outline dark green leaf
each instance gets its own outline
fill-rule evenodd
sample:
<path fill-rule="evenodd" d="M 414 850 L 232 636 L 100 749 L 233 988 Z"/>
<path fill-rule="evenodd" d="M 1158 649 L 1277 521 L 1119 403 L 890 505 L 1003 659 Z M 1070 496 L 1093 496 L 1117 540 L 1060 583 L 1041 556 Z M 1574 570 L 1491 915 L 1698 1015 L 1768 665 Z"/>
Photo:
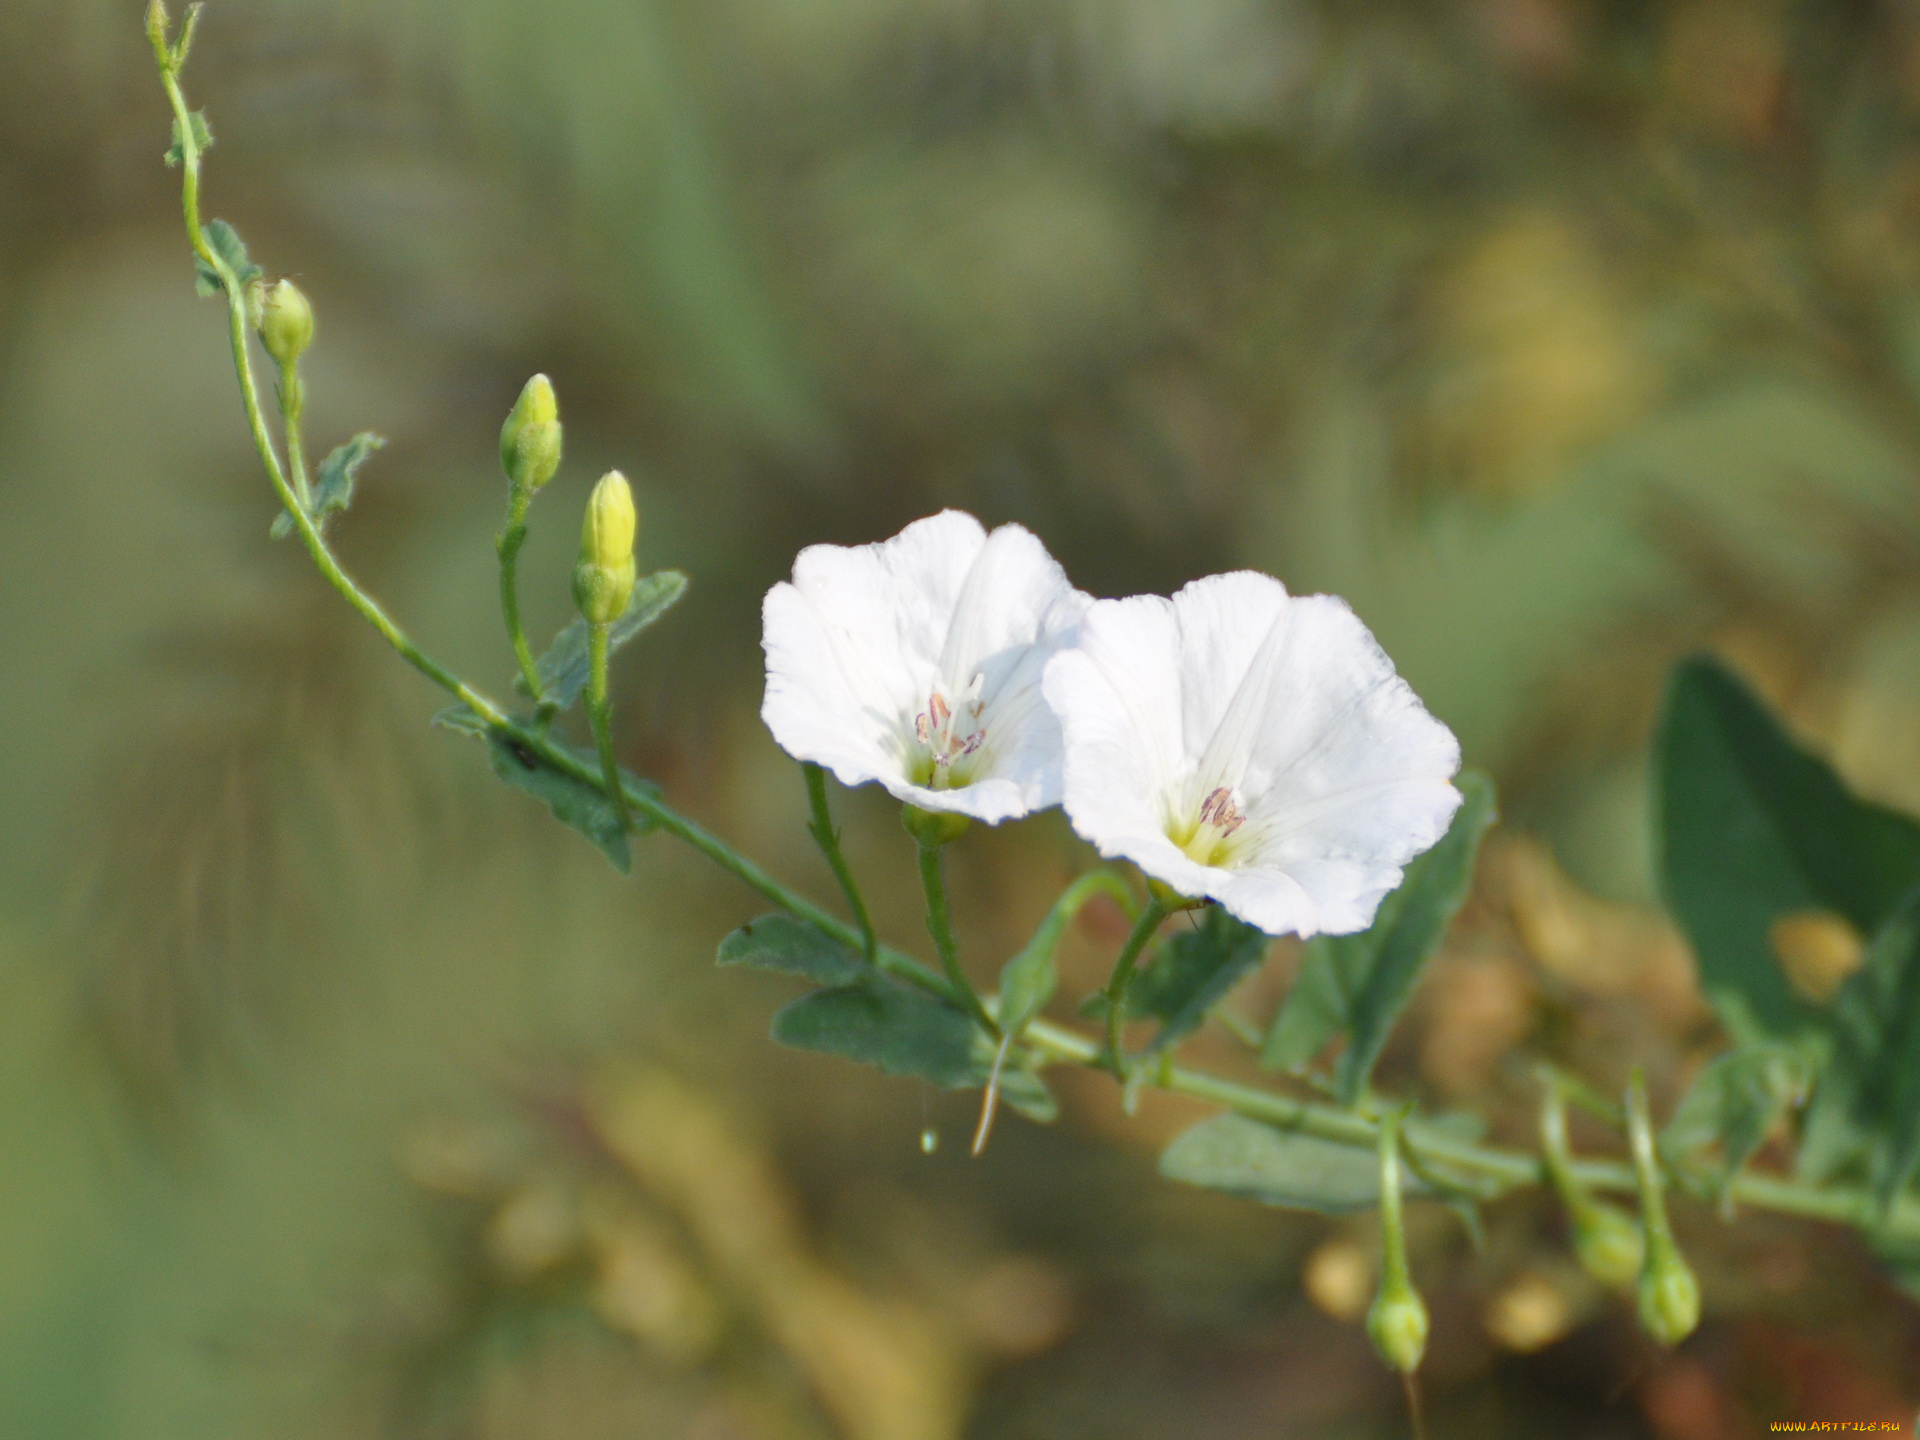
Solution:
<path fill-rule="evenodd" d="M 1215 905 L 1208 908 L 1199 928 L 1178 932 L 1162 945 L 1152 961 L 1136 979 L 1128 997 L 1128 1009 L 1134 1016 L 1157 1016 L 1163 1024 L 1146 1051 L 1150 1054 L 1166 1050 L 1200 1026 L 1212 1010 L 1248 972 L 1262 964 L 1270 941 L 1269 937 Z"/>
<path fill-rule="evenodd" d="M 1480 840 L 1497 815 L 1492 782 L 1476 772 L 1463 772 L 1456 781 L 1464 800 L 1442 840 L 1407 866 L 1403 883 L 1383 901 L 1371 928 L 1354 936 L 1320 936 L 1308 943 L 1299 978 L 1267 1037 L 1261 1060 L 1270 1068 L 1299 1068 L 1311 1061 L 1334 1035 L 1345 1031 L 1350 1040 L 1337 1065 L 1336 1082 L 1343 1103 L 1352 1104 L 1361 1096 L 1393 1024 L 1412 992 L 1424 965 L 1468 894 Z"/>
<path fill-rule="evenodd" d="M 977 1026 L 963 1010 L 933 995 L 877 976 L 855 984 L 811 993 L 775 1013 L 771 1038 L 790 1047 L 832 1054 L 877 1067 L 888 1074 L 916 1076 L 946 1088 L 959 1088 L 984 1082 L 975 1044 Z"/>
<path fill-rule="evenodd" d="M 1920 874 L 1920 827 L 1905 816 L 1853 799 L 1830 768 L 1797 746 L 1774 717 L 1733 675 L 1711 659 L 1695 658 L 1677 666 L 1669 686 L 1656 746 L 1662 879 L 1667 900 L 1697 955 L 1703 987 L 1727 1028 L 1743 1045 L 1802 1037 L 1820 1028 L 1819 1012 L 1796 996 L 1770 945 L 1770 928 L 1783 914 L 1813 910 L 1836 910 L 1864 934 L 1875 933 Z"/>
<path fill-rule="evenodd" d="M 776 1013 L 771 1032 L 774 1040 L 792 1047 L 826 1053 L 876 1067 L 888 1074 L 915 1076 L 945 1088 L 979 1088 L 988 1083 L 997 1046 L 966 1012 L 939 997 L 861 966 L 862 975 L 853 983 L 811 993 Z M 1058 1116 L 1058 1106 L 1043 1080 L 1018 1056 L 1001 1068 L 1001 1099 L 1029 1118 L 1046 1124 Z"/>
<path fill-rule="evenodd" d="M 626 832 L 610 799 L 600 788 L 552 766 L 536 752 L 495 731 L 486 732 L 494 772 L 509 783 L 546 803 L 556 818 L 583 834 L 604 852 L 610 861 L 625 874 L 631 870 L 631 856 Z M 640 831 L 648 826 L 643 816 L 633 815 L 633 830 Z M 629 783 L 642 790 L 653 789 L 648 783 L 628 777 Z M 583 762 L 597 766 L 598 761 L 582 755 Z"/>
<path fill-rule="evenodd" d="M 1371 1209 L 1379 1202 L 1379 1160 L 1372 1145 L 1350 1145 L 1278 1128 L 1229 1113 L 1202 1122 L 1179 1135 L 1161 1155 L 1159 1169 L 1171 1179 L 1276 1206 L 1339 1214 Z M 1403 1191 L 1408 1194 L 1429 1194 L 1426 1183 L 1402 1169 Z"/>
<path fill-rule="evenodd" d="M 1812 1075 L 1806 1052 L 1789 1046 L 1761 1046 L 1722 1054 L 1704 1067 L 1675 1111 L 1660 1140 L 1661 1149 L 1671 1162 L 1684 1166 L 1711 1163 L 1712 1153 L 1719 1152 L 1710 1181 L 1719 1195 L 1763 1143 L 1786 1111 L 1803 1100 Z"/>
<path fill-rule="evenodd" d="M 564 709 L 574 704 L 589 680 L 588 628 L 584 620 L 576 619 L 563 628 L 537 665 L 545 701 Z M 683 573 L 674 570 L 661 570 L 639 578 L 627 609 L 608 630 L 609 655 L 653 624 L 682 597 L 688 581 Z M 523 681 L 516 681 L 516 688 L 525 693 Z"/>
<path fill-rule="evenodd" d="M 232 226 L 225 221 L 216 219 L 204 226 L 202 233 L 208 246 L 232 272 L 243 290 L 263 273 L 259 267 L 251 263 L 245 246 Z M 197 293 L 204 296 L 220 293 L 222 285 L 218 272 L 196 257 Z"/>
<path fill-rule="evenodd" d="M 1864 965 L 1844 983 L 1833 1007 L 1831 1056 L 1816 1096 L 1802 1168 L 1831 1171 L 1863 1139 L 1871 1146 L 1871 1177 L 1883 1202 L 1897 1194 L 1920 1167 L 1920 890 L 1915 890 L 1874 935 Z"/>
<path fill-rule="evenodd" d="M 213 145 L 213 136 L 203 111 L 194 111 L 189 114 L 188 119 L 197 150 L 203 154 Z M 184 146 L 179 122 L 177 118 L 172 124 L 172 141 L 164 157 L 167 167 L 175 167 L 182 163 L 184 156 Z"/>
<path fill-rule="evenodd" d="M 871 972 L 858 954 L 817 927 L 795 917 L 778 913 L 758 918 L 725 937 L 718 948 L 717 963 L 724 965 L 745 965 L 803 977 L 819 985 L 840 986 L 855 982 Z"/>

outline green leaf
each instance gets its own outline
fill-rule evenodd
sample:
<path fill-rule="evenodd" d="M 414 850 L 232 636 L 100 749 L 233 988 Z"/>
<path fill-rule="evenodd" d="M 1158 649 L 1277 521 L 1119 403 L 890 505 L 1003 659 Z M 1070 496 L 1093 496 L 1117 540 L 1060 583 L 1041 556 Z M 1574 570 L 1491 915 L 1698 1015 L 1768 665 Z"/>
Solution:
<path fill-rule="evenodd" d="M 716 960 L 721 965 L 745 965 L 802 977 L 820 985 L 841 986 L 858 981 L 871 972 L 861 957 L 851 949 L 813 925 L 783 912 L 762 917 L 728 934 L 719 945 Z"/>
<path fill-rule="evenodd" d="M 1920 1168 L 1920 891 L 1912 892 L 1872 939 L 1864 965 L 1843 984 L 1833 1008 L 1831 1058 L 1821 1079 L 1809 1124 L 1809 1153 L 1802 1165 L 1831 1171 L 1865 1140 L 1870 1152 L 1870 1176 L 1883 1203 L 1892 1200 Z"/>
<path fill-rule="evenodd" d="M 791 1047 L 830 1054 L 876 1067 L 888 1074 L 913 1076 L 951 1089 L 983 1087 L 991 1075 L 996 1045 L 964 1010 L 937 996 L 862 967 L 861 977 L 853 983 L 814 992 L 777 1011 L 771 1026 L 772 1039 Z M 1002 1066 L 999 1094 L 1008 1105 L 1042 1124 L 1057 1118 L 1058 1105 L 1042 1079 L 1019 1057 Z"/>
<path fill-rule="evenodd" d="M 1246 974 L 1262 964 L 1271 938 L 1215 905 L 1209 907 L 1199 928 L 1176 934 L 1163 944 L 1150 964 L 1138 975 L 1128 996 L 1128 1009 L 1134 1016 L 1157 1016 L 1163 1024 L 1146 1051 L 1150 1054 L 1166 1050 L 1200 1026 L 1212 1010 Z"/>
<path fill-rule="evenodd" d="M 546 803 L 557 819 L 588 837 L 623 874 L 631 871 L 631 857 L 627 836 L 613 803 L 599 787 L 554 767 L 538 754 L 510 737 L 491 730 L 486 733 L 494 771 L 501 779 Z M 632 829 L 639 834 L 651 826 L 643 816 L 632 815 Z M 649 783 L 626 776 L 630 784 L 645 791 L 655 789 Z M 597 759 L 582 754 L 583 763 L 597 766 Z"/>
<path fill-rule="evenodd" d="M 915 1076 L 947 1088 L 960 1088 L 984 1082 L 975 1047 L 976 1024 L 962 1009 L 926 992 L 878 976 L 854 984 L 815 992 L 793 1002 L 774 1015 L 771 1038 L 790 1047 L 826 1053 L 876 1067 L 889 1074 Z"/>
<path fill-rule="evenodd" d="M 1162 1154 L 1158 1168 L 1167 1178 L 1276 1206 L 1339 1214 L 1367 1210 L 1379 1204 L 1379 1159 L 1374 1146 L 1349 1145 L 1271 1126 L 1232 1113 L 1200 1122 L 1177 1137 Z M 1412 1196 L 1431 1193 L 1424 1181 L 1402 1169 L 1403 1192 Z"/>
<path fill-rule="evenodd" d="M 188 116 L 192 137 L 199 152 L 203 153 L 213 146 L 213 136 L 204 111 L 193 111 Z M 180 165 L 184 159 L 184 147 L 180 124 L 177 118 L 173 122 L 171 143 L 164 157 L 166 165 L 171 168 Z"/>
<path fill-rule="evenodd" d="M 1039 935 L 1006 963 L 1000 975 L 997 1020 L 1004 1032 L 1017 1035 L 1043 1011 L 1057 989 L 1058 979 L 1055 957 L 1058 932 L 1051 936 Z"/>
<path fill-rule="evenodd" d="M 544 700 L 562 709 L 573 705 L 589 680 L 588 627 L 583 619 L 575 619 L 562 629 L 537 664 Z M 610 655 L 654 623 L 682 597 L 687 585 L 686 575 L 674 570 L 661 570 L 639 578 L 627 609 L 609 628 L 608 645 Z M 516 689 L 525 692 L 523 680 L 515 680 Z"/>
<path fill-rule="evenodd" d="M 312 519 L 322 524 L 331 514 L 346 510 L 351 503 L 358 470 L 372 454 L 387 444 L 386 439 L 373 432 L 362 432 L 328 454 L 319 466 L 312 496 Z M 295 528 L 293 517 L 284 510 L 275 519 L 270 530 L 271 537 L 277 540 L 291 534 Z"/>
<path fill-rule="evenodd" d="M 1711 1168 L 1710 1183 L 1720 1197 L 1788 1110 L 1803 1101 L 1812 1077 L 1811 1060 L 1804 1049 L 1778 1045 L 1736 1050 L 1717 1057 L 1703 1068 L 1675 1111 L 1660 1139 L 1661 1150 L 1673 1164 Z"/>
<path fill-rule="evenodd" d="M 350 505 L 358 470 L 372 454 L 387 444 L 386 438 L 372 432 L 361 432 L 328 454 L 319 466 L 313 493 L 314 518 L 320 520 L 337 511 L 344 511 Z"/>
<path fill-rule="evenodd" d="M 430 724 L 474 737 L 485 737 L 489 732 L 489 727 L 481 716 L 464 701 L 459 701 L 436 712 L 431 718 Z"/>
<path fill-rule="evenodd" d="M 231 270 L 243 290 L 263 274 L 262 270 L 251 262 L 244 244 L 229 222 L 216 219 L 204 226 L 202 233 L 207 245 Z M 196 256 L 196 292 L 203 296 L 218 294 L 223 288 L 218 272 Z"/>
<path fill-rule="evenodd" d="M 1361 1096 L 1394 1022 L 1411 995 L 1420 973 L 1470 891 L 1475 859 L 1481 839 L 1496 817 L 1493 783 L 1476 772 L 1463 772 L 1456 781 L 1464 800 L 1442 840 L 1407 866 L 1403 883 L 1383 901 L 1369 930 L 1351 936 L 1318 936 L 1307 945 L 1301 971 L 1264 1044 L 1261 1063 L 1271 1069 L 1304 1067 L 1340 1032 L 1350 1037 L 1336 1067 L 1336 1084 L 1343 1103 L 1352 1104 Z"/>
<path fill-rule="evenodd" d="M 1802 1037 L 1820 1028 L 1820 1012 L 1797 996 L 1771 948 L 1770 927 L 1785 914 L 1821 909 L 1839 912 L 1863 934 L 1875 933 L 1920 874 L 1920 826 L 1901 814 L 1854 799 L 1829 767 L 1794 743 L 1776 719 L 1734 676 L 1712 659 L 1694 658 L 1675 668 L 1656 742 L 1662 882 L 1667 902 L 1695 950 L 1704 989 L 1729 1032 L 1743 1045 Z"/>

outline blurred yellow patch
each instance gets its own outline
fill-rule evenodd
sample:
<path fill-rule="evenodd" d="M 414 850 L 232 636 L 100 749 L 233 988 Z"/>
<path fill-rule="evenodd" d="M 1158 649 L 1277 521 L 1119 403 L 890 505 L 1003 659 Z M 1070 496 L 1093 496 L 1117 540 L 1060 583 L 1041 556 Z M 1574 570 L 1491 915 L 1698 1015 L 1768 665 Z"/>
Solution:
<path fill-rule="evenodd" d="M 1357 1321 L 1365 1312 L 1372 1298 L 1375 1276 L 1373 1261 L 1368 1252 L 1352 1239 L 1338 1236 L 1323 1243 L 1308 1256 L 1302 1271 L 1302 1284 L 1314 1305 L 1332 1318 L 1345 1322 Z"/>
<path fill-rule="evenodd" d="M 1653 371 L 1632 340 L 1623 317 L 1623 298 L 1586 241 L 1561 217 L 1530 210 L 1515 215 L 1479 238 L 1437 289 L 1434 314 L 1439 353 L 1448 357 L 1429 397 L 1428 441 L 1437 471 L 1465 489 L 1506 497 L 1532 493 L 1562 475 L 1578 452 L 1613 433 L 1631 419 L 1652 392 Z"/>
<path fill-rule="evenodd" d="M 1865 954 L 1863 938 L 1844 917 L 1829 911 L 1805 911 L 1779 916 L 1769 928 L 1769 943 L 1794 991 L 1813 1004 L 1825 1004 L 1833 998 L 1847 977 L 1861 966 Z"/>
<path fill-rule="evenodd" d="M 1522 1353 L 1538 1351 L 1564 1337 L 1576 1323 L 1576 1312 L 1567 1295 L 1547 1276 L 1529 1270 L 1516 1278 L 1490 1300 L 1482 1316 L 1486 1332 L 1505 1348 Z"/>

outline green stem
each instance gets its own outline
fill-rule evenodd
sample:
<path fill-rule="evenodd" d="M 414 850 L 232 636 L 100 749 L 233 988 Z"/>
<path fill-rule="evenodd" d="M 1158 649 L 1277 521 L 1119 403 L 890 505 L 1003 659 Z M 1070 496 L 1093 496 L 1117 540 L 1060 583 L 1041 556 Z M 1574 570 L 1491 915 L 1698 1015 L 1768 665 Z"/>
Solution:
<path fill-rule="evenodd" d="M 304 388 L 296 360 L 280 366 L 279 395 L 285 445 L 288 456 L 291 488 L 302 506 L 311 509 L 312 494 L 301 424 L 304 406 Z"/>
<path fill-rule="evenodd" d="M 512 488 L 507 524 L 496 539 L 496 549 L 499 563 L 499 584 L 503 619 L 527 692 L 537 706 L 542 703 L 543 693 L 537 665 L 524 632 L 517 594 L 517 560 L 528 533 L 525 521 L 532 495 L 517 485 Z"/>
<path fill-rule="evenodd" d="M 472 710 L 494 733 L 529 750 L 558 772 L 618 794 L 629 810 L 692 848 L 767 900 L 851 947 L 865 945 L 863 934 L 649 791 L 626 787 L 554 740 L 540 727 L 527 725 L 428 655 L 345 572 L 291 489 L 264 423 L 247 347 L 245 308 L 234 277 L 205 241 L 199 222 L 199 151 L 193 142 L 186 104 L 163 43 L 155 41 L 162 81 L 183 136 L 183 213 L 192 250 L 220 277 L 227 295 L 234 362 L 248 424 L 270 483 L 290 514 L 316 569 L 413 669 Z M 1349 1110 L 1167 1063 L 1145 1077 L 1158 1088 L 1214 1104 L 1265 1124 L 1372 1151 L 1379 1143 L 1378 1123 Z M 1845 1186 L 1817 1187 L 1748 1170 L 1735 1177 L 1729 1191 L 1740 1205 L 1877 1232 L 1891 1239 L 1920 1239 L 1920 1202 L 1903 1195 L 1886 1215 L 1871 1192 Z M 1532 1153 L 1466 1143 L 1427 1130 L 1402 1140 L 1411 1155 L 1512 1188 L 1547 1183 L 1543 1160 Z M 1114 1047 L 1067 1028 L 1035 1019 L 1023 1039 L 1040 1061 L 1109 1070 Z M 972 987 L 944 979 L 901 951 L 880 945 L 875 958 L 880 968 L 908 983 L 965 1004 Z M 1587 1190 L 1631 1195 L 1637 1187 L 1633 1166 L 1617 1160 L 1571 1160 L 1566 1171 Z"/>
<path fill-rule="evenodd" d="M 869 964 L 876 963 L 879 946 L 873 922 L 850 867 L 841 850 L 839 833 L 834 826 L 829 808 L 823 768 L 814 762 L 803 762 L 802 767 L 808 792 L 811 812 L 809 831 L 838 882 L 861 936 L 861 949 Z"/>
<path fill-rule="evenodd" d="M 1127 1006 L 1138 957 L 1169 912 L 1166 906 L 1157 898 L 1152 898 L 1139 915 L 1115 962 L 1105 993 L 1106 1001 L 1107 1068 L 1123 1083 L 1130 1079 L 1123 1048 L 1123 1039 Z"/>
<path fill-rule="evenodd" d="M 1380 1121 L 1377 1141 L 1380 1175 L 1380 1211 L 1383 1252 L 1381 1293 L 1398 1294 L 1412 1289 L 1404 1235 L 1402 1194 L 1399 1165 L 1401 1113 L 1391 1110 Z"/>
<path fill-rule="evenodd" d="M 944 877 L 943 847 L 924 845 L 919 846 L 919 869 L 927 906 L 926 922 L 952 993 L 983 1028 L 997 1039 L 1000 1033 L 998 1025 L 960 967 Z"/>
<path fill-rule="evenodd" d="M 606 793 L 613 803 L 623 829 L 629 824 L 625 785 L 621 776 L 613 744 L 611 724 L 611 704 L 608 692 L 608 676 L 609 624 L 589 622 L 589 680 L 587 696 L 587 709 L 601 764 L 601 782 Z"/>

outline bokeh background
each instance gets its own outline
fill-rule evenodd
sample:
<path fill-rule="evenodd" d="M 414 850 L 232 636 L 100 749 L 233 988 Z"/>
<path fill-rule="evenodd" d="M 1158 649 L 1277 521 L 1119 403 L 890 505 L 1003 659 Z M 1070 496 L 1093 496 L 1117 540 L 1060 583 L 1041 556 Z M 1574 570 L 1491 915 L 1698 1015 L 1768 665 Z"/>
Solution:
<path fill-rule="evenodd" d="M 1665 667 L 1702 645 L 1729 657 L 1870 796 L 1920 808 L 1920 8 L 1899 0 L 215 0 L 188 77 L 216 132 L 206 204 L 316 300 L 309 430 L 321 450 L 365 426 L 390 436 L 337 535 L 349 560 L 430 645 L 497 690 L 511 674 L 493 610 L 497 424 L 529 372 L 554 376 L 568 426 L 568 467 L 538 504 L 523 580 L 536 634 L 562 623 L 578 503 L 607 464 L 636 477 L 646 563 L 690 571 L 690 598 L 623 658 L 620 747 L 679 803 L 825 897 L 831 882 L 804 840 L 801 781 L 758 726 L 757 599 L 805 542 L 865 542 L 948 503 L 1035 528 L 1088 590 L 1127 594 L 1242 565 L 1347 596 L 1505 798 L 1474 898 L 1388 1058 L 1384 1084 L 1526 1136 L 1536 1057 L 1572 1062 L 1609 1086 L 1642 1059 L 1668 1102 L 1718 1040 L 1651 884 L 1644 749 Z M 1130 1120 L 1104 1082 L 1063 1083 L 1060 1124 L 1005 1119 L 984 1161 L 965 1159 L 971 1102 L 766 1042 L 778 981 L 713 971 L 714 940 L 763 906 L 659 839 L 625 881 L 427 718 L 438 703 L 267 529 L 274 510 L 242 428 L 215 305 L 194 299 L 159 93 L 133 0 L 6 0 L 0 7 L 0 1228 L 0 1435 L 9 1440 L 216 1440 L 245 1436 L 758 1440 L 1344 1440 L 1405 1434 L 1404 1403 L 1364 1345 L 1369 1226 L 1266 1211 L 1157 1180 L 1155 1148 L 1201 1111 L 1152 1096 Z M 1676 1357 L 1658 1357 L 1569 1266 L 1555 1215 L 1523 1200 L 1496 1208 L 1479 1251 L 1444 1213 L 1415 1212 L 1416 1263 L 1439 1323 L 1425 1381 L 1434 1436 L 1722 1439 L 1783 1419 L 1889 1420 L 1920 1405 L 1920 1324 L 1852 1237 L 1810 1226 L 1681 1211 L 1710 1314 Z M 1057 818 L 970 838 L 954 859 L 967 952 L 984 978 L 1084 857 Z M 888 804 L 865 792 L 838 801 L 886 931 L 919 936 L 909 852 Z M 1069 987 L 1092 985 L 1120 922 L 1092 912 L 1069 943 Z M 1236 1004 L 1263 1022 L 1294 963 L 1286 946 Z M 1225 1034 L 1195 1042 L 1218 1065 L 1245 1065 Z"/>

